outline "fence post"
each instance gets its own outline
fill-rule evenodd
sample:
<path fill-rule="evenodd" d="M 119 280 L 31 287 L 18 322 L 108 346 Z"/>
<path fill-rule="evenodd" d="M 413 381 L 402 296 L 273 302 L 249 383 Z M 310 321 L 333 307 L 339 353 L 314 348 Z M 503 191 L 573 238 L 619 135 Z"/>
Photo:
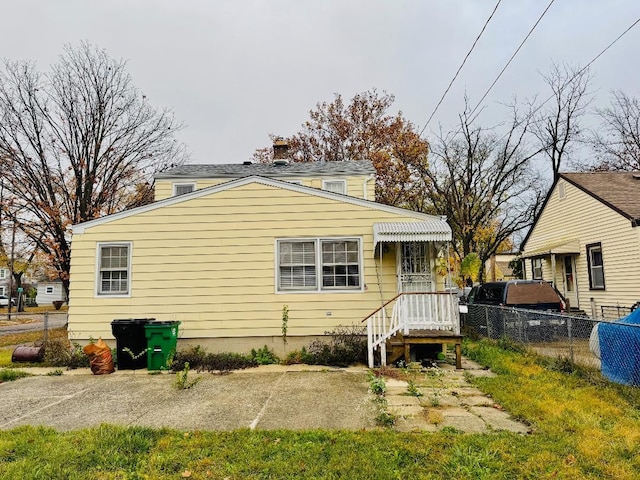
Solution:
<path fill-rule="evenodd" d="M 484 306 L 485 312 L 485 320 L 487 331 L 487 338 L 491 339 L 491 329 L 490 327 L 488 306 Z"/>
<path fill-rule="evenodd" d="M 570 359 L 573 364 L 574 362 L 574 354 L 572 336 L 572 321 L 571 317 L 567 317 L 567 324 L 569 343 Z"/>
<path fill-rule="evenodd" d="M 49 316 L 48 312 L 45 312 L 43 322 L 44 320 L 44 342 L 47 342 L 48 338 L 48 330 Z"/>

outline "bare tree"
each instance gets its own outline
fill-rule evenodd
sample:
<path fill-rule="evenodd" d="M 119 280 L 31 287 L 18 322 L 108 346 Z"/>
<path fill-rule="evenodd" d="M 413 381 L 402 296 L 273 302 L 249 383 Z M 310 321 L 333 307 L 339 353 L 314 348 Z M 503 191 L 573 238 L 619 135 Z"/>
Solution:
<path fill-rule="evenodd" d="M 481 259 L 481 278 L 485 261 L 516 234 L 530 226 L 543 196 L 544 187 L 539 177 L 532 168 L 531 161 L 541 150 L 530 150 L 525 141 L 530 125 L 531 115 L 526 116 L 524 121 L 520 120 L 515 109 L 506 135 L 499 136 L 494 131 L 473 125 L 466 110 L 460 117 L 459 131 L 452 135 L 441 135 L 436 143 L 432 145 L 432 154 L 426 174 L 431 184 L 424 193 L 429 202 L 429 211 L 445 215 L 453 230 L 453 249 L 460 260 L 475 252 Z"/>
<path fill-rule="evenodd" d="M 184 146 L 174 139 L 174 132 L 180 127 L 170 111 L 154 109 L 133 85 L 124 61 L 110 58 L 106 52 L 84 43 L 78 48 L 67 47 L 49 73 L 41 74 L 31 63 L 5 61 L 0 77 L 0 168 L 3 172 L 6 198 L 10 198 L 14 208 L 3 211 L 51 260 L 68 291 L 70 259 L 70 226 L 122 210 L 142 198 L 147 202 L 149 197 L 141 194 L 154 172 L 185 161 Z"/>
<path fill-rule="evenodd" d="M 598 163 L 591 167 L 596 170 L 640 170 L 640 102 L 637 98 L 632 97 L 621 91 L 613 91 L 611 105 L 605 108 L 595 110 L 602 122 L 600 128 L 593 135 L 593 143 L 598 156 Z"/>
<path fill-rule="evenodd" d="M 532 125 L 532 133 L 537 137 L 542 151 L 550 161 L 554 178 L 558 173 L 571 151 L 571 147 L 582 139 L 583 133 L 580 120 L 591 100 L 588 91 L 591 78 L 588 69 L 580 69 L 564 65 L 560 66 L 553 63 L 548 74 L 541 75 L 552 91 L 548 106 L 538 110 Z"/>

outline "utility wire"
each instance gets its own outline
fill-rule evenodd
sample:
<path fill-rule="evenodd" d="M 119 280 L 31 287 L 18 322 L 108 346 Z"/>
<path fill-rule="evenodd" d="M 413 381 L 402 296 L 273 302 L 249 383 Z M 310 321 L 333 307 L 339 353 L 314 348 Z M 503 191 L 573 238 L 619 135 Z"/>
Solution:
<path fill-rule="evenodd" d="M 424 131 L 427 127 L 439 108 L 450 89 L 457 78 L 462 69 L 470 55 L 474 49 L 480 38 L 483 34 L 488 24 L 492 19 L 502 0 L 498 0 L 490 15 L 486 21 L 482 29 L 476 38 L 463 60 L 457 71 L 444 92 L 436 106 L 432 112 L 424 126 L 420 132 L 420 137 Z"/>
<path fill-rule="evenodd" d="M 560 88 L 558 93 L 561 93 L 563 89 L 569 85 L 573 80 L 581 75 L 607 51 L 640 22 L 640 16 L 625 30 L 602 50 L 581 69 L 565 82 L 563 86 Z M 516 124 L 515 127 L 517 127 L 537 113 L 542 107 L 557 95 L 554 93 L 544 100 L 542 103 L 526 116 L 526 118 Z M 506 137 L 508 132 L 498 139 L 498 141 Z"/>
<path fill-rule="evenodd" d="M 498 75 L 490 86 L 484 94 L 478 103 L 469 114 L 469 118 L 473 115 L 504 73 L 523 46 L 531 35 L 547 12 L 555 1 L 556 0 L 551 0 L 547 6 L 530 30 Z"/>

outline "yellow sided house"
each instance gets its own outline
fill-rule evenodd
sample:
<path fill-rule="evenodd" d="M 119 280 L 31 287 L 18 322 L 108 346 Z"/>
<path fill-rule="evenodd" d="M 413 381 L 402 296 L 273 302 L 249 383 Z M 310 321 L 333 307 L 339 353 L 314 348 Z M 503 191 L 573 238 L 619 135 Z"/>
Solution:
<path fill-rule="evenodd" d="M 621 316 L 629 312 L 630 307 L 640 300 L 640 203 L 640 172 L 591 172 L 587 173 L 560 173 L 547 197 L 539 215 L 524 241 L 521 254 L 525 260 L 526 278 L 541 279 L 552 282 L 569 302 L 572 309 L 579 309 L 595 317 Z"/>
<path fill-rule="evenodd" d="M 386 342 L 399 332 L 426 329 L 460 333 L 456 298 L 442 293 L 443 279 L 435 274 L 436 256 L 451 238 L 451 230 L 445 219 L 373 202 L 375 171 L 369 162 L 285 163 L 266 165 L 196 165 L 179 167 L 157 177 L 158 200 L 151 204 L 73 226 L 68 334 L 71 339 L 81 341 L 96 338 L 112 339 L 111 320 L 126 318 L 155 318 L 159 320 L 180 320 L 180 340 L 224 351 L 245 351 L 266 345 L 282 353 L 282 307 L 288 307 L 287 349 L 297 348 L 339 325 L 368 325 L 370 360 L 378 347 L 382 352 L 382 362 L 386 362 Z"/>

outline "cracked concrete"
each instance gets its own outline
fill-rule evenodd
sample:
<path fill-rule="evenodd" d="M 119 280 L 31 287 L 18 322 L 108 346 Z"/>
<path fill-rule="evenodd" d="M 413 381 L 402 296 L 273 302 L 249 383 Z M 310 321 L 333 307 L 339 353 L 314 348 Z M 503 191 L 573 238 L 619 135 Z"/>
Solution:
<path fill-rule="evenodd" d="M 387 379 L 387 391 L 385 395 L 389 411 L 398 417 L 395 428 L 400 431 L 435 431 L 450 428 L 469 433 L 484 433 L 503 430 L 524 434 L 529 433 L 529 427 L 513 418 L 489 397 L 466 380 L 465 375 L 484 377 L 495 376 L 494 373 L 467 359 L 463 359 L 462 370 L 456 370 L 451 365 L 443 364 L 438 368 L 431 368 L 413 371 L 413 384 L 420 396 L 411 396 L 408 391 L 409 383 L 401 380 Z"/>

